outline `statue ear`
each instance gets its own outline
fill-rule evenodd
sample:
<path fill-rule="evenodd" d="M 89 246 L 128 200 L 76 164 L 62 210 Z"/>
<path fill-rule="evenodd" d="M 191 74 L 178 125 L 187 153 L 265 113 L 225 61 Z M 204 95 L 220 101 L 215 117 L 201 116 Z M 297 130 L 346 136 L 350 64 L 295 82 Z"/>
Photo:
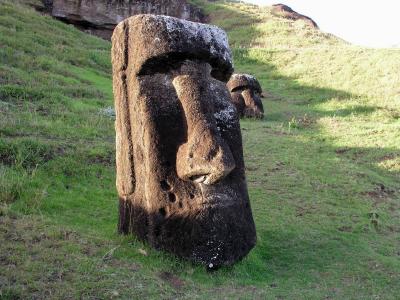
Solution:
<path fill-rule="evenodd" d="M 127 86 L 127 77 L 129 46 L 129 27 L 125 20 L 119 24 L 115 29 L 112 38 L 112 54 L 113 76 L 113 88 L 115 108 L 116 118 L 115 124 L 116 136 L 116 183 L 118 194 L 120 198 L 126 200 L 127 196 L 133 193 L 135 188 L 135 180 L 133 154 L 133 149 L 131 132 L 130 107 L 129 96 Z"/>

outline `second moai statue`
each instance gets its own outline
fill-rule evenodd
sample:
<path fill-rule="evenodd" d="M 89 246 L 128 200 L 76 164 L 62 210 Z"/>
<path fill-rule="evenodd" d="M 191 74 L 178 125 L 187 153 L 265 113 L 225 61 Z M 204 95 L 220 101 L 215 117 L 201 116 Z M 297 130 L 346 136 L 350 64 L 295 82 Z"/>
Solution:
<path fill-rule="evenodd" d="M 227 86 L 231 94 L 232 100 L 240 116 L 241 117 L 260 118 L 264 118 L 264 112 L 263 105 L 261 100 L 262 94 L 262 90 L 260 85 L 257 79 L 253 76 L 246 74 L 233 74 L 229 81 L 228 80 Z"/>
<path fill-rule="evenodd" d="M 137 15 L 122 22 L 116 27 L 112 39 L 113 84 L 116 114 L 116 145 L 117 187 L 119 198 L 119 233 L 133 233 L 154 247 L 205 265 L 209 268 L 232 264 L 244 257 L 256 244 L 256 233 L 247 190 L 239 119 L 225 84 L 233 71 L 231 54 L 225 32 L 216 27 L 164 16 L 146 15 Z"/>

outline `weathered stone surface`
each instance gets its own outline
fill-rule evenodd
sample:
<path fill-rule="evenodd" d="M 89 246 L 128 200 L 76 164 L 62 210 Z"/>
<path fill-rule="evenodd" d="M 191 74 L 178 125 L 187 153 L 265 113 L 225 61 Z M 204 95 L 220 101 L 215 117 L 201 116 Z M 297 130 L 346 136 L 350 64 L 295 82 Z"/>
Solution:
<path fill-rule="evenodd" d="M 296 20 L 302 20 L 311 27 L 318 29 L 318 26 L 316 22 L 309 17 L 306 16 L 298 13 L 290 8 L 289 6 L 282 4 L 273 4 L 272 7 L 271 13 L 276 16 L 283 17 L 287 19 Z"/>
<path fill-rule="evenodd" d="M 120 212 L 119 229 L 121 233 L 134 233 L 141 239 L 149 242 L 153 247 L 169 251 L 177 255 L 206 265 L 210 268 L 232 264 L 246 255 L 256 243 L 256 234 L 249 201 L 245 176 L 239 120 L 225 84 L 232 72 L 231 54 L 225 33 L 220 28 L 163 16 L 139 15 L 128 19 L 118 25 L 113 33 L 112 44 L 113 82 L 116 113 L 117 186 L 120 201 Z"/>
<path fill-rule="evenodd" d="M 36 10 L 41 12 L 43 13 L 50 14 L 52 9 L 52 4 L 53 0 L 25 0 L 23 3 L 32 7 Z"/>
<path fill-rule="evenodd" d="M 199 22 L 205 22 L 205 17 L 200 9 L 190 4 L 185 0 L 89 0 L 42 0 L 47 2 L 47 6 L 52 6 L 51 12 L 52 16 L 69 23 L 73 24 L 82 29 L 106 39 L 110 39 L 113 31 L 116 25 L 123 20 L 131 16 L 139 14 L 147 13 L 174 16 L 183 19 Z"/>
<path fill-rule="evenodd" d="M 242 117 L 247 117 L 264 118 L 264 111 L 262 102 L 260 98 L 262 97 L 262 89 L 257 79 L 253 76 L 246 74 L 233 74 L 228 83 L 227 82 L 227 86 L 231 94 L 231 99 L 237 110 L 238 114 Z"/>

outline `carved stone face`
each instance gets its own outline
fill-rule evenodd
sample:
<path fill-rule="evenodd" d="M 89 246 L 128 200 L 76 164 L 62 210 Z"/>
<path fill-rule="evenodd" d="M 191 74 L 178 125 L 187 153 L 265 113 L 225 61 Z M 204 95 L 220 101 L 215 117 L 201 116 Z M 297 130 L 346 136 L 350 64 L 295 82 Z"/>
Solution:
<path fill-rule="evenodd" d="M 255 228 L 249 202 L 245 177 L 239 121 L 224 82 L 232 73 L 231 56 L 224 33 L 216 27 L 184 21 L 170 17 L 149 15 L 139 15 L 126 20 L 118 26 L 113 35 L 113 67 L 116 116 L 117 174 L 117 187 L 120 199 L 120 212 L 119 231 L 123 233 L 135 233 L 140 239 L 148 241 L 152 246 L 206 265 L 210 268 L 231 264 L 245 256 L 255 244 L 256 239 Z"/>
<path fill-rule="evenodd" d="M 264 118 L 264 112 L 263 105 L 261 99 L 262 95 L 262 91 L 261 87 L 259 83 L 255 77 L 247 74 L 233 74 L 229 81 L 227 85 L 230 92 L 232 100 L 240 116 L 259 118 Z"/>

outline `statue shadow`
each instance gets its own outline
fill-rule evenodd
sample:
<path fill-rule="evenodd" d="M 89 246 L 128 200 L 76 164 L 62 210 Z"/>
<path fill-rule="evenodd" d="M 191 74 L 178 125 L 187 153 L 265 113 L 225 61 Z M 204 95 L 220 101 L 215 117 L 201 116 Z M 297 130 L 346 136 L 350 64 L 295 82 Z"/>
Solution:
<path fill-rule="evenodd" d="M 295 118 L 305 119 L 310 118 L 309 120 L 303 120 L 312 122 L 321 117 L 330 117 L 367 116 L 382 108 L 369 103 L 361 104 L 365 101 L 358 101 L 366 96 L 342 90 L 324 87 L 319 87 L 302 83 L 299 77 L 283 75 L 273 63 L 274 52 L 279 50 L 255 49 L 241 49 L 235 48 L 233 52 L 236 68 L 235 72 L 240 73 L 245 73 L 253 75 L 259 80 L 263 90 L 263 102 L 265 114 L 264 122 L 276 121 L 277 122 L 288 122 Z M 338 103 L 343 103 L 342 108 L 334 109 L 324 108 L 323 104 L 331 101 Z"/>
<path fill-rule="evenodd" d="M 312 86 L 299 82 L 299 77 L 283 75 L 278 71 L 277 66 L 273 65 L 274 53 L 280 50 L 234 48 L 233 53 L 235 65 L 235 72 L 242 73 L 247 73 L 255 76 L 260 82 L 264 92 L 265 100 L 276 102 L 287 100 L 291 103 L 300 106 L 319 104 L 334 99 L 338 101 L 344 101 L 348 99 L 362 97 L 356 94 L 345 91 L 329 88 Z"/>
<path fill-rule="evenodd" d="M 271 132 L 272 123 L 290 121 L 293 116 L 303 116 L 308 113 L 314 120 L 325 117 L 367 116 L 382 108 L 368 104 L 356 104 L 362 95 L 336 89 L 312 86 L 300 83 L 297 77 L 282 75 L 274 65 L 252 58 L 248 49 L 234 49 L 234 56 L 239 72 L 255 75 L 267 93 L 264 102 L 266 113 L 264 121 L 252 120 L 243 127 L 245 152 L 251 155 L 245 155 L 246 167 L 249 160 L 256 160 L 254 170 L 247 170 L 250 198 L 257 228 L 258 241 L 256 246 L 244 260 L 233 266 L 223 268 L 210 277 L 210 283 L 217 278 L 220 282 L 233 281 L 241 285 L 252 284 L 275 285 L 277 281 L 281 283 L 286 280 L 296 280 L 300 278 L 309 283 L 317 283 L 322 275 L 332 279 L 328 272 L 343 272 L 343 276 L 367 270 L 366 262 L 378 259 L 372 255 L 369 239 L 379 239 L 381 235 L 393 234 L 400 231 L 400 227 L 385 220 L 376 227 L 371 218 L 371 212 L 377 211 L 388 220 L 393 211 L 398 211 L 400 207 L 399 202 L 400 172 L 398 168 L 388 169 L 382 165 L 400 157 L 400 149 L 388 147 L 339 147 L 322 138 L 315 142 L 299 142 L 298 136 L 305 135 L 316 137 L 324 130 L 313 123 L 314 129 L 305 133 L 300 130 L 294 134 Z M 288 194 L 288 190 L 275 190 L 271 192 L 262 182 L 268 182 L 268 178 L 262 179 L 272 168 L 261 169 L 269 165 L 271 160 L 284 161 L 293 156 L 303 160 L 302 155 L 308 156 L 310 162 L 314 161 L 315 170 L 319 172 L 318 160 L 324 161 L 327 171 L 318 176 L 311 173 L 305 173 L 305 178 L 300 177 L 296 184 L 288 188 L 299 191 L 308 189 L 311 178 L 315 177 L 323 183 L 327 178 L 341 177 L 342 186 L 331 188 L 328 183 L 324 188 L 327 198 L 320 194 L 315 204 L 313 191 L 303 195 L 307 199 L 298 199 Z M 344 195 L 346 182 L 358 181 L 362 183 L 353 186 L 354 207 L 349 206 L 337 193 Z M 321 110 L 321 104 L 330 101 L 343 102 L 345 108 Z M 265 154 L 253 152 L 264 133 L 266 137 Z M 270 155 L 268 146 L 270 142 L 276 142 L 281 150 L 279 154 Z M 247 133 L 252 130 L 267 131 L 251 138 Z M 270 213 L 268 201 L 272 198 L 275 203 Z M 287 204 L 278 205 L 281 194 Z M 342 173 L 335 174 L 337 166 L 341 167 Z M 273 112 L 269 113 L 268 106 L 274 106 Z M 247 142 L 253 143 L 249 147 L 245 147 Z M 351 105 L 346 105 L 346 101 L 351 101 Z M 303 153 L 293 153 L 300 149 Z M 266 163 L 260 162 L 261 156 Z M 327 221 L 321 221 L 317 218 L 322 218 Z M 309 153 L 310 147 L 315 149 Z"/>
<path fill-rule="evenodd" d="M 272 172 L 271 164 L 261 163 L 258 170 L 248 170 L 250 199 L 257 229 L 257 244 L 245 259 L 232 267 L 225 268 L 217 273 L 225 280 L 233 280 L 242 285 L 250 284 L 277 285 L 282 284 L 287 280 L 302 280 L 308 284 L 318 283 L 320 276 L 325 276 L 325 280 L 332 280 L 332 273 L 339 272 L 343 277 L 367 271 L 368 262 L 379 260 L 379 256 L 373 255 L 374 242 L 393 236 L 393 240 L 400 230 L 399 225 L 395 218 L 396 213 L 400 208 L 400 189 L 400 169 L 389 170 L 379 164 L 400 157 L 400 150 L 396 148 L 369 148 L 363 147 L 343 148 L 323 143 L 324 153 L 319 157 L 312 151 L 308 154 L 304 151 L 305 161 L 314 161 L 317 167 L 319 159 L 323 160 L 326 172 L 318 176 L 314 174 L 303 174 L 292 188 L 296 190 L 293 194 L 269 183 L 269 178 L 266 174 L 264 183 L 260 177 L 263 172 Z M 342 177 L 336 186 L 328 182 L 326 191 L 315 191 L 315 187 L 310 188 L 310 182 L 320 183 L 326 181 L 329 175 L 339 164 L 341 169 L 336 176 Z M 282 153 L 274 158 L 283 160 L 298 148 L 309 149 L 322 146 L 296 142 L 291 136 L 280 137 L 293 144 L 293 149 L 283 149 Z M 336 195 L 338 190 L 345 189 L 341 184 L 358 180 L 360 185 L 351 187 L 352 200 L 350 205 L 347 199 L 342 199 L 343 195 Z M 374 212 L 380 216 L 379 223 L 374 224 Z M 394 254 L 386 259 L 396 261 L 398 257 Z M 342 170 L 352 170 L 347 173 Z M 388 245 L 392 242 L 385 240 Z M 309 190 L 309 193 L 300 192 Z M 290 173 L 296 171 L 286 170 Z"/>

